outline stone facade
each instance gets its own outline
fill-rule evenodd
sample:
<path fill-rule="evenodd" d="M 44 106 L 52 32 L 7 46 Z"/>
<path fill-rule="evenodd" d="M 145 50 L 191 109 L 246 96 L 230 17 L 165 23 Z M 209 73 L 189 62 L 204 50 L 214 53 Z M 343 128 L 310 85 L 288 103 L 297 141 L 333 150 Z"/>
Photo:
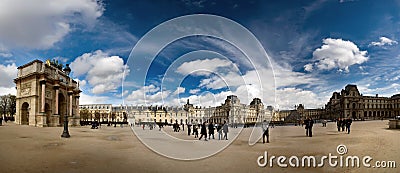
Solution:
<path fill-rule="evenodd" d="M 357 85 L 348 85 L 339 93 L 335 91 L 326 106 L 326 112 L 325 117 L 332 119 L 338 118 L 349 117 L 355 119 L 373 119 L 392 118 L 396 116 L 400 115 L 400 94 L 394 95 L 390 97 L 379 97 L 377 93 L 375 96 L 363 96 L 358 90 Z"/>
<path fill-rule="evenodd" d="M 176 122 L 179 124 L 197 124 L 212 120 L 215 123 L 222 123 L 226 121 L 230 124 L 240 124 L 260 122 L 264 120 L 264 119 L 269 120 L 273 114 L 273 108 L 264 109 L 264 107 L 260 99 L 256 98 L 249 105 L 241 104 L 237 96 L 230 95 L 221 106 L 213 107 L 208 107 L 194 106 L 187 101 L 185 105 L 180 107 L 176 106 L 158 106 L 160 105 L 152 106 L 138 106 L 140 105 L 132 106 L 124 105 L 116 106 L 112 106 L 111 112 L 107 115 L 115 116 L 116 121 L 120 122 L 124 120 L 124 115 L 126 115 L 129 123 L 135 124 L 150 123 L 159 123 L 172 124 Z M 88 109 L 91 113 L 100 112 L 105 105 L 101 104 L 96 104 L 92 105 L 80 105 L 81 110 Z M 108 108 L 106 112 L 110 112 Z"/>
<path fill-rule="evenodd" d="M 89 104 L 85 105 L 79 105 L 80 115 L 80 119 L 82 120 L 89 121 L 93 121 L 97 118 L 95 117 L 98 116 L 101 122 L 111 121 L 112 119 L 112 110 L 113 108 L 111 104 Z"/>
<path fill-rule="evenodd" d="M 15 123 L 23 125 L 27 125 L 43 127 L 62 126 L 64 121 L 64 117 L 66 114 L 69 118 L 69 125 L 77 125 L 79 118 L 79 96 L 80 92 L 78 83 L 70 78 L 66 72 L 54 66 L 48 61 L 45 63 L 39 60 L 35 60 L 22 66 L 18 67 L 18 73 L 17 77 L 14 81 L 16 85 L 17 92 L 16 99 L 16 110 Z"/>

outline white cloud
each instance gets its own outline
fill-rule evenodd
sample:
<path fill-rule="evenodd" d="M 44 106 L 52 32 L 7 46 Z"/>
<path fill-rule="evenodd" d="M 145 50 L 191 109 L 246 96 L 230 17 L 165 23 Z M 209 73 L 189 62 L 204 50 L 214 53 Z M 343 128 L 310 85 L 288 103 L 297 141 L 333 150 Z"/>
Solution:
<path fill-rule="evenodd" d="M 0 39 L 4 45 L 9 48 L 14 46 L 38 49 L 46 49 L 51 47 L 56 43 L 60 41 L 77 26 L 92 27 L 98 17 L 99 17 L 103 14 L 104 8 L 100 2 L 93 0 L 39 0 L 35 1 L 17 0 L 2 0 L 0 7 Z"/>
<path fill-rule="evenodd" d="M 398 44 L 398 42 L 394 40 L 388 39 L 390 38 L 384 37 L 383 36 L 379 38 L 381 40 L 378 42 L 372 42 L 368 45 L 371 46 L 377 46 L 381 47 L 379 46 L 391 45 Z"/>
<path fill-rule="evenodd" d="M 177 95 L 185 92 L 185 88 L 182 87 L 178 87 L 173 93 L 173 95 Z"/>
<path fill-rule="evenodd" d="M 144 86 L 141 88 L 133 91 L 125 98 L 126 102 L 126 103 L 131 104 L 145 105 L 149 104 L 163 104 L 164 99 L 169 96 L 172 92 L 168 90 L 166 90 L 162 91 L 159 87 L 157 87 L 154 85 L 150 85 L 148 86 Z"/>
<path fill-rule="evenodd" d="M 194 60 L 196 61 L 185 62 L 177 68 L 177 72 L 181 74 L 186 75 L 190 74 L 199 76 L 202 75 L 207 76 L 211 74 L 210 72 L 215 72 L 220 69 L 225 67 L 229 67 L 233 65 L 230 61 L 217 58 L 213 58 L 215 59 Z"/>
<path fill-rule="evenodd" d="M 11 87 L 7 88 L 8 87 L 0 87 L 0 96 L 5 95 L 11 94 L 12 95 L 16 95 L 16 91 L 15 87 Z"/>
<path fill-rule="evenodd" d="M 92 93 L 97 94 L 115 90 L 122 85 L 122 80 L 129 72 L 129 67 L 125 67 L 123 59 L 118 56 L 110 56 L 106 53 L 102 52 L 100 49 L 92 53 L 86 53 L 76 58 L 71 64 L 71 68 L 74 76 L 77 77 L 84 77 L 92 87 Z"/>
<path fill-rule="evenodd" d="M 366 80 L 359 82 L 362 84 L 357 85 L 357 87 L 359 90 L 361 94 L 365 95 L 374 96 L 377 94 L 379 94 L 379 96 L 389 97 L 394 95 L 395 94 L 399 93 L 400 89 L 400 84 L 396 83 L 389 84 L 382 87 L 376 87 L 374 88 L 370 85 L 367 83 L 366 85 Z"/>
<path fill-rule="evenodd" d="M 15 85 L 13 81 L 17 76 L 18 71 L 16 66 L 15 63 L 14 63 L 6 65 L 0 64 L 0 87 L 7 87 L 5 88 L 11 87 L 15 87 Z"/>
<path fill-rule="evenodd" d="M 12 55 L 9 51 L 4 45 L 4 43 L 3 45 L 0 41 L 0 56 L 7 58 L 11 57 Z"/>
<path fill-rule="evenodd" d="M 297 88 L 291 88 L 290 87 L 286 88 L 277 90 L 277 107 L 282 110 L 289 109 L 294 109 L 294 105 L 302 104 L 308 108 L 322 108 L 326 102 L 328 100 L 323 100 L 317 96 L 317 94 L 311 91 L 304 90 Z"/>
<path fill-rule="evenodd" d="M 192 89 L 188 91 L 190 92 L 188 93 L 192 94 L 196 94 L 201 90 L 199 89 Z"/>
<path fill-rule="evenodd" d="M 336 68 L 341 71 L 349 72 L 349 66 L 356 64 L 361 64 L 368 60 L 367 51 L 360 51 L 358 47 L 353 42 L 340 39 L 327 38 L 323 40 L 323 45 L 319 48 L 316 49 L 313 53 L 313 58 L 315 62 L 314 64 L 311 63 L 304 66 L 305 70 L 309 70 L 314 67 L 321 70 L 330 70 Z"/>
<path fill-rule="evenodd" d="M 190 103 L 194 105 L 195 106 L 207 107 L 212 106 L 220 106 L 224 101 L 228 95 L 232 95 L 233 93 L 230 91 L 224 91 L 219 93 L 205 92 L 199 95 L 192 95 L 187 97 L 179 98 L 175 98 L 170 101 L 166 102 L 167 105 L 173 106 L 186 104 L 187 99 L 189 99 Z"/>
<path fill-rule="evenodd" d="M 82 93 L 80 94 L 79 103 L 80 105 L 89 104 L 108 103 L 107 102 L 111 101 L 110 100 L 109 97 L 103 96 L 95 96 L 89 95 Z"/>
<path fill-rule="evenodd" d="M 307 64 L 304 66 L 304 70 L 309 72 L 313 70 L 313 65 L 311 64 Z"/>
<path fill-rule="evenodd" d="M 81 80 L 77 78 L 73 80 L 77 81 L 79 83 L 79 87 L 85 87 L 87 83 L 87 81 L 85 80 Z"/>

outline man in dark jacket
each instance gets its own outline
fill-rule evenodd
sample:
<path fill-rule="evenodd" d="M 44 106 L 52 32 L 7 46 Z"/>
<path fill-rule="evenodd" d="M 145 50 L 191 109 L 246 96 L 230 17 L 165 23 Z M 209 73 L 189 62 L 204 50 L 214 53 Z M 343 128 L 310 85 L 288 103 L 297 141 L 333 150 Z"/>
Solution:
<path fill-rule="evenodd" d="M 312 129 L 314 121 L 313 122 L 312 118 L 308 118 L 306 122 L 306 132 L 307 136 L 312 137 Z"/>
<path fill-rule="evenodd" d="M 306 136 L 310 136 L 308 134 L 308 120 L 309 122 L 308 118 L 304 120 L 303 123 L 305 126 L 306 132 Z"/>
<path fill-rule="evenodd" d="M 211 134 L 213 138 L 214 139 L 215 139 L 214 136 L 214 128 L 215 128 L 213 123 L 212 122 L 211 120 L 208 126 L 209 134 L 209 139 L 211 139 Z"/>
<path fill-rule="evenodd" d="M 201 135 L 199 139 L 200 141 L 203 136 L 204 134 L 205 140 L 206 142 L 207 140 L 207 135 L 206 122 L 203 122 L 202 126 L 201 124 Z"/>
<path fill-rule="evenodd" d="M 346 126 L 348 134 L 350 133 L 350 128 L 352 121 L 352 120 L 350 117 L 346 122 Z"/>

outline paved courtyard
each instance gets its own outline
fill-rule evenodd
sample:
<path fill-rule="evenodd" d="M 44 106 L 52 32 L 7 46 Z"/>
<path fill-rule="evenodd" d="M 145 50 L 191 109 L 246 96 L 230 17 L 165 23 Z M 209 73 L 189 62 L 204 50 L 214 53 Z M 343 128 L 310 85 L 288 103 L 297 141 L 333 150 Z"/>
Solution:
<path fill-rule="evenodd" d="M 109 127 L 103 126 L 99 129 L 92 129 L 88 126 L 84 127 L 74 127 L 70 128 L 71 139 L 60 138 L 62 127 L 42 128 L 17 125 L 10 123 L 0 126 L 0 172 L 89 172 L 202 172 L 332 172 L 399 172 L 400 154 L 400 130 L 388 130 L 388 121 L 379 121 L 353 122 L 351 134 L 337 132 L 335 123 L 328 123 L 327 127 L 323 127 L 319 124 L 315 124 L 313 138 L 306 137 L 304 128 L 300 126 L 288 126 L 271 128 L 271 143 L 263 145 L 261 141 L 253 146 L 248 145 L 252 128 L 243 129 L 237 139 L 231 138 L 227 141 L 212 140 L 208 141 L 200 141 L 191 136 L 187 136 L 187 131 L 176 133 L 172 132 L 172 127 L 165 127 L 164 131 L 152 130 L 143 130 L 138 127 L 132 129 L 128 127 Z M 336 150 L 339 143 L 347 146 L 347 155 L 359 156 L 360 158 L 367 155 L 374 159 L 369 163 L 373 164 L 377 161 L 396 161 L 396 168 L 365 168 L 361 164 L 361 168 L 331 167 L 326 163 L 323 167 L 281 168 L 275 162 L 273 166 L 259 167 L 256 159 L 267 151 L 269 156 L 284 156 L 288 157 L 293 156 L 311 156 L 320 157 L 330 154 L 340 156 Z M 178 156 L 204 153 L 210 148 L 217 147 L 232 142 L 228 147 L 212 156 L 192 161 L 184 161 L 165 157 L 146 147 L 137 137 L 134 132 L 143 140 L 143 136 L 147 138 L 146 144 L 150 143 L 157 144 L 159 148 L 171 148 L 174 152 L 178 148 L 183 153 L 177 153 L 174 157 Z M 230 129 L 232 133 L 239 133 L 239 129 Z M 181 140 L 172 140 L 171 136 Z"/>

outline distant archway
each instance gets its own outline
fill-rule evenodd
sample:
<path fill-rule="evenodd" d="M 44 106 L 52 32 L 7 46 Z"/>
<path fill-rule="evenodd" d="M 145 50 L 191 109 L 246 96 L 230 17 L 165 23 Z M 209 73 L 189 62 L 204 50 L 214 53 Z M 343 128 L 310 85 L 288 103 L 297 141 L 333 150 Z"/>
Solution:
<path fill-rule="evenodd" d="M 21 125 L 29 125 L 29 104 L 26 102 L 24 102 L 21 107 Z"/>

